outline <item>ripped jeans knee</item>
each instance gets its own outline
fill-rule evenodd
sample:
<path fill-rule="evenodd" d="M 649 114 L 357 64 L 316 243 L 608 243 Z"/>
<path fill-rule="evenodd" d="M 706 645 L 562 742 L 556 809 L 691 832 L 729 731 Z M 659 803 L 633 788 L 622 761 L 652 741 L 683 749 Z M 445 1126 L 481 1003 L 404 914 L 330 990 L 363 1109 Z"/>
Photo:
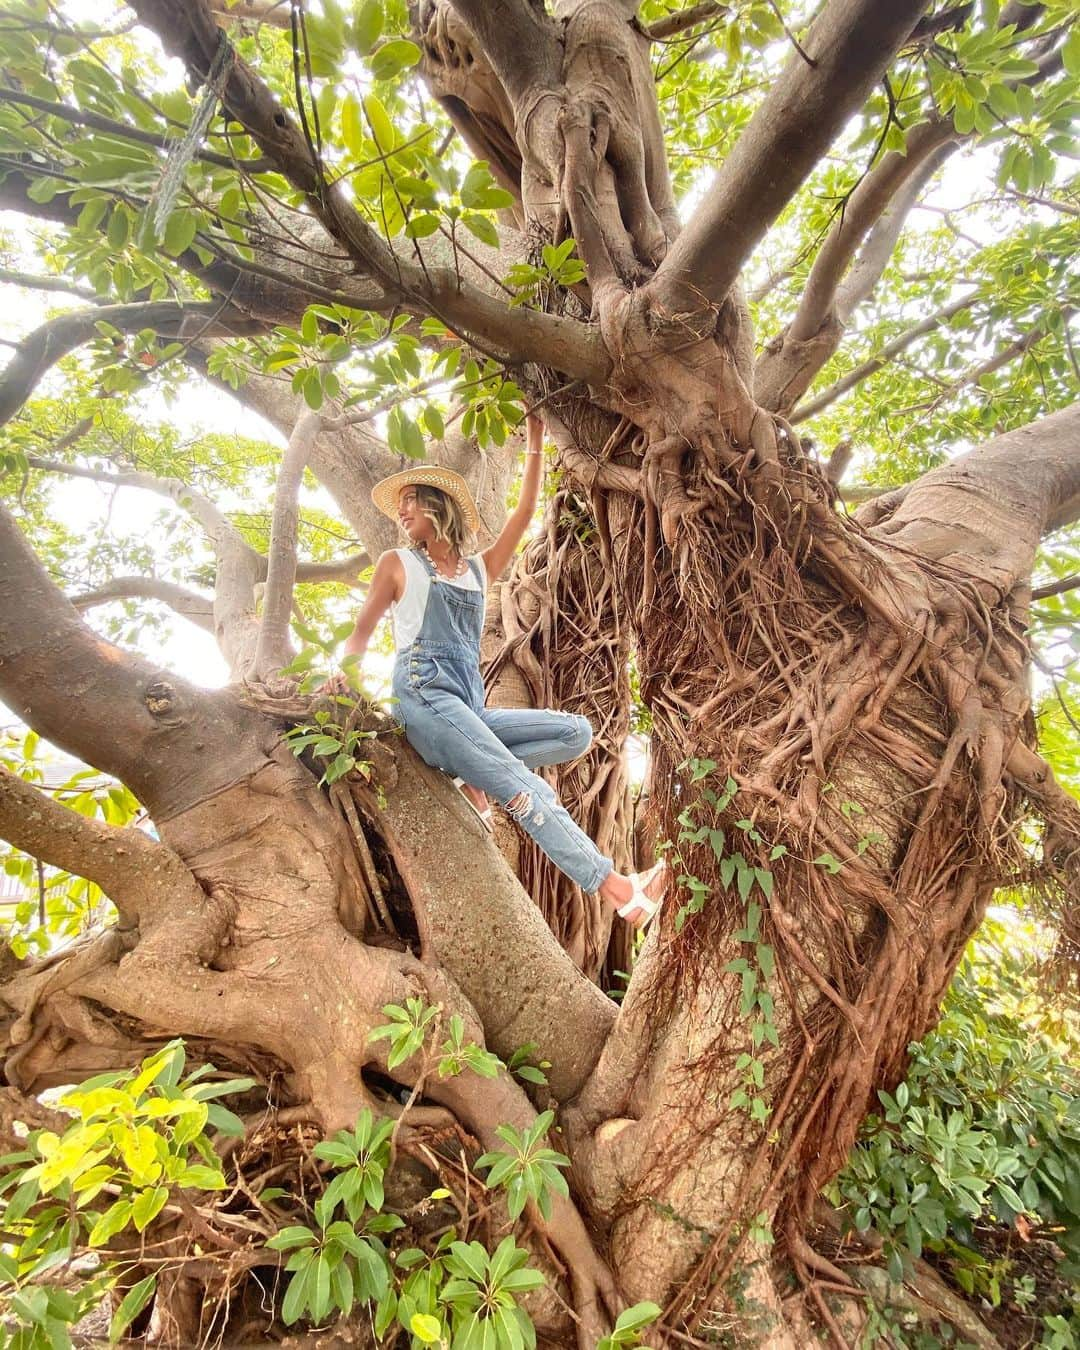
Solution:
<path fill-rule="evenodd" d="M 505 803 L 504 808 L 510 817 L 519 824 L 524 823 L 532 811 L 533 803 L 533 793 L 525 789 L 516 793 Z M 542 816 L 533 823 L 542 824 Z"/>

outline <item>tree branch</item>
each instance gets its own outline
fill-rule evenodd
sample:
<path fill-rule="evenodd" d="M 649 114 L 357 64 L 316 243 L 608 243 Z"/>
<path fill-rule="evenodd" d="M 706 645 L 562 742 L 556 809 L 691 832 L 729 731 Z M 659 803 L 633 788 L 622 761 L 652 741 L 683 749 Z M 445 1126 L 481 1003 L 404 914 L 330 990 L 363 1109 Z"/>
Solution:
<path fill-rule="evenodd" d="M 486 57 L 516 110 L 527 96 L 540 89 L 553 89 L 561 85 L 562 51 L 555 25 L 543 6 L 531 4 L 526 0 L 449 0 L 452 7 L 476 37 Z"/>
<path fill-rule="evenodd" d="M 1031 599 L 1037 601 L 1063 594 L 1080 586 L 1080 572 L 1070 575 L 1060 580 L 1037 587 L 1032 590 Z"/>
<path fill-rule="evenodd" d="M 724 300 L 749 255 L 850 117 L 859 109 L 928 5 L 928 0 L 897 0 L 885 6 L 876 0 L 830 0 L 808 33 L 804 46 L 813 64 L 795 52 L 719 171 L 703 203 L 675 241 L 649 286 L 656 305 L 670 312 L 692 313 Z"/>
<path fill-rule="evenodd" d="M 0 268 L 0 283 L 16 285 L 28 289 L 72 294 L 89 303 L 100 304 L 106 303 L 95 292 L 63 277 L 27 273 L 14 269 Z"/>
<path fill-rule="evenodd" d="M 354 570 L 363 570 L 374 558 L 400 541 L 396 527 L 373 506 L 370 493 L 375 482 L 400 468 L 399 457 L 391 454 L 384 441 L 363 424 L 339 418 L 324 422 L 323 432 L 313 446 L 307 465 L 332 496 L 367 550 Z M 449 430 L 441 444 L 431 447 L 431 458 L 461 473 L 469 483 L 482 521 L 480 541 L 489 541 L 501 529 L 505 514 L 506 493 L 515 462 L 514 437 L 504 447 L 479 456 L 473 443 Z M 264 417 L 288 437 L 296 420 L 299 401 L 285 381 L 253 374 L 235 391 L 209 375 L 206 368 L 207 344 L 188 349 L 187 360 L 226 392 Z M 350 567 L 348 558 L 332 564 L 298 564 L 297 580 L 350 580 L 356 571 L 337 571 Z"/>
<path fill-rule="evenodd" d="M 49 320 L 19 342 L 8 365 L 0 376 L 0 426 L 10 420 L 29 397 L 47 369 L 71 351 L 98 335 L 97 324 L 107 323 L 123 332 L 135 332 L 148 328 L 169 336 L 178 336 L 186 322 L 195 322 L 204 334 L 223 327 L 228 331 L 228 314 L 232 313 L 242 325 L 244 317 L 229 309 L 220 301 L 200 302 L 149 301 L 76 310 Z"/>
<path fill-rule="evenodd" d="M 816 374 L 836 350 L 853 311 L 872 291 L 892 254 L 906 218 L 923 187 L 957 143 L 951 122 L 938 118 L 913 129 L 906 153 L 891 152 L 856 186 L 814 262 L 796 314 L 782 335 L 767 345 L 755 369 L 755 395 L 761 405 L 775 411 L 789 411 L 807 389 Z M 862 244 L 857 263 L 851 265 Z"/>
<path fill-rule="evenodd" d="M 313 447 L 308 466 L 331 495 L 372 558 L 393 545 L 397 537 L 394 526 L 373 505 L 370 494 L 375 483 L 400 467 L 398 456 L 391 455 L 384 442 L 365 425 L 330 423 Z M 212 383 L 266 419 L 287 439 L 297 419 L 299 401 L 285 381 L 253 373 L 236 391 L 208 373 L 207 360 L 211 344 L 199 344 L 189 348 L 185 358 Z M 307 577 L 304 570 L 314 564 L 300 563 L 297 579 L 320 580 L 318 575 Z M 322 579 L 344 580 L 349 578 L 337 576 Z"/>
<path fill-rule="evenodd" d="M 210 0 L 210 9 L 221 20 L 229 23 L 248 22 L 279 28 L 287 31 L 291 31 L 290 6 L 287 0 L 237 0 L 234 4 L 227 0 Z"/>
<path fill-rule="evenodd" d="M 297 419 L 281 462 L 275 494 L 269 547 L 267 580 L 263 603 L 263 611 L 254 658 L 253 672 L 256 679 L 264 680 L 289 663 L 293 655 L 289 638 L 289 623 L 297 566 L 297 536 L 299 521 L 298 497 L 305 467 L 322 427 L 322 418 L 308 409 Z"/>
<path fill-rule="evenodd" d="M 872 292 L 890 259 L 902 232 L 905 221 L 924 187 L 957 147 L 958 143 L 949 126 L 940 141 L 929 134 L 926 139 L 931 148 L 920 155 L 912 145 L 908 153 L 913 162 L 907 175 L 902 177 L 880 214 L 866 233 L 863 245 L 843 280 L 837 277 L 831 308 L 841 323 L 846 325 L 855 310 Z M 911 134 L 914 141 L 921 127 Z"/>
<path fill-rule="evenodd" d="M 177 143 L 163 134 L 146 131 L 129 123 L 120 122 L 93 112 L 54 102 L 17 90 L 5 88 L 0 90 L 0 105 L 7 104 L 27 107 L 79 126 L 84 126 L 119 138 L 165 150 L 172 148 Z M 264 160 L 240 160 L 201 148 L 195 156 L 204 162 L 244 172 L 264 172 L 268 167 Z"/>
<path fill-rule="evenodd" d="M 213 605 L 213 631 L 233 675 L 238 678 L 246 672 L 254 653 L 258 631 L 255 609 L 255 587 L 265 577 L 266 559 L 255 550 L 210 499 L 179 479 L 162 477 L 141 471 L 110 472 L 29 456 L 30 467 L 101 482 L 115 488 L 125 487 L 146 490 L 170 499 L 188 513 L 205 532 L 214 550 L 217 563 Z"/>
<path fill-rule="evenodd" d="M 890 495 L 895 509 L 870 531 L 886 543 L 909 549 L 970 576 L 991 603 L 1010 593 L 1016 583 L 1029 578 L 1040 537 L 1080 518 L 1080 401 L 1039 421 L 996 438 Z"/>
<path fill-rule="evenodd" d="M 225 540 L 258 555 L 215 504 L 206 496 L 179 479 L 164 477 L 140 470 L 108 471 L 31 455 L 27 462 L 31 468 L 99 482 L 114 488 L 126 487 L 146 490 L 174 501 L 196 520 L 215 545 Z"/>
<path fill-rule="evenodd" d="M 162 601 L 179 614 L 210 634 L 214 633 L 212 600 L 178 584 L 154 577 L 122 576 L 112 579 L 104 585 L 93 590 L 71 597 L 72 604 L 79 612 L 118 600 L 138 598 Z"/>
<path fill-rule="evenodd" d="M 236 308 L 266 323 L 296 323 L 310 300 L 303 278 L 287 279 L 279 272 L 270 272 L 247 259 L 219 257 L 208 264 L 190 247 L 176 257 L 176 262 L 211 291 L 236 304 Z M 6 166 L 0 181 L 0 208 L 36 218 L 52 221 L 70 227 L 76 223 L 81 208 L 72 206 L 63 191 L 44 203 L 36 202 L 30 195 L 30 188 L 45 175 L 63 180 L 68 190 L 74 190 L 78 183 L 68 179 L 61 168 L 28 163 L 25 170 Z M 366 297 L 352 299 L 337 297 L 360 308 L 369 307 Z"/>
<path fill-rule="evenodd" d="M 571 376 L 601 384 L 611 367 L 599 335 L 584 323 L 534 311 L 511 311 L 502 300 L 487 295 L 449 268 L 408 261 L 396 255 L 390 246 L 366 223 L 339 186 L 329 186 L 309 144 L 264 83 L 242 58 L 234 54 L 222 99 L 230 116 L 244 126 L 264 155 L 273 162 L 295 188 L 302 192 L 314 214 L 359 267 L 386 291 L 380 308 L 400 307 L 441 317 L 458 333 L 514 357 L 554 366 Z M 219 29 L 205 0 L 131 0 L 141 22 L 157 34 L 169 54 L 177 57 L 201 80 L 205 80 L 219 45 Z M 415 252 L 422 261 L 424 252 L 418 245 Z"/>
<path fill-rule="evenodd" d="M 731 7 L 712 0 L 701 0 L 701 2 L 666 16 L 642 28 L 644 35 L 651 41 L 665 41 L 678 36 L 692 28 L 728 14 Z"/>
<path fill-rule="evenodd" d="M 974 384 L 987 375 L 994 373 L 1025 353 L 1048 335 L 1047 321 L 1043 318 L 1023 334 L 991 357 L 971 367 L 954 380 L 945 384 L 941 391 L 925 402 L 900 409 L 894 415 L 898 416 L 913 412 L 936 409 L 942 402 Z M 1061 312 L 1066 323 L 1075 311 L 1070 307 L 1064 307 Z"/>
<path fill-rule="evenodd" d="M 795 409 L 790 418 L 793 425 L 803 421 L 824 410 L 844 394 L 880 369 L 923 336 L 948 322 L 957 314 L 972 306 L 979 297 L 980 291 L 973 291 L 941 308 L 887 342 L 876 355 L 859 364 L 814 399 Z"/>
<path fill-rule="evenodd" d="M 259 714 L 240 707 L 226 691 L 203 691 L 110 643 L 92 631 L 51 580 L 9 511 L 0 503 L 0 696 L 13 713 L 61 748 L 125 782 L 158 818 L 164 818 L 260 768 L 276 732 Z M 204 753 L 189 753 L 191 741 L 202 741 Z"/>
<path fill-rule="evenodd" d="M 360 573 L 372 566 L 373 559 L 367 551 L 360 551 L 341 558 L 324 562 L 297 561 L 295 579 L 297 583 L 340 582 L 347 583 L 354 582 Z"/>
<path fill-rule="evenodd" d="M 121 577 L 71 601 L 79 611 L 118 599 L 139 597 L 164 601 L 180 614 L 214 635 L 235 676 L 246 674 L 258 642 L 258 628 L 255 617 L 255 586 L 268 579 L 268 560 L 244 540 L 240 532 L 208 497 L 179 480 L 136 470 L 113 472 L 35 456 L 27 458 L 31 468 L 97 481 L 113 488 L 125 487 L 151 491 L 176 503 L 200 525 L 212 544 L 217 562 L 213 601 L 167 580 L 145 577 Z M 295 582 L 351 582 L 372 563 L 369 553 L 362 551 L 328 562 L 296 562 Z"/>
<path fill-rule="evenodd" d="M 1022 201 L 1044 206 L 1072 217 L 1080 217 L 1080 208 L 1062 200 L 1031 193 L 1022 192 L 1012 188 L 1008 188 L 1008 195 Z"/>
<path fill-rule="evenodd" d="M 57 868 L 88 879 L 99 885 L 119 911 L 121 928 L 132 929 L 151 906 L 159 907 L 164 894 L 179 887 L 184 891 L 199 888 L 183 861 L 170 849 L 136 828 L 121 829 L 80 815 L 0 766 L 0 837 L 27 854 Z"/>
<path fill-rule="evenodd" d="M 138 576 L 120 576 L 93 590 L 71 597 L 72 604 L 79 612 L 119 600 L 138 598 L 160 601 L 204 631 L 214 636 L 213 599 L 162 578 Z M 358 552 L 340 559 L 323 562 L 297 562 L 295 581 L 299 583 L 339 582 L 354 583 L 358 575 L 371 566 L 371 557 L 365 552 Z"/>

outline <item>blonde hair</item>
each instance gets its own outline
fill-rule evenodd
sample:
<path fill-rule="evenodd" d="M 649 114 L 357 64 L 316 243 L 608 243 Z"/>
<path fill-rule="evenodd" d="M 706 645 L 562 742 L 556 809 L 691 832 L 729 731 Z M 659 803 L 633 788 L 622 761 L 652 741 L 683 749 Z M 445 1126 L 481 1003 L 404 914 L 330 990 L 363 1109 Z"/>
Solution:
<path fill-rule="evenodd" d="M 412 486 L 416 494 L 417 503 L 423 513 L 432 524 L 437 539 L 444 541 L 464 557 L 470 538 L 461 506 L 451 495 L 436 487 L 424 484 L 416 484 Z"/>

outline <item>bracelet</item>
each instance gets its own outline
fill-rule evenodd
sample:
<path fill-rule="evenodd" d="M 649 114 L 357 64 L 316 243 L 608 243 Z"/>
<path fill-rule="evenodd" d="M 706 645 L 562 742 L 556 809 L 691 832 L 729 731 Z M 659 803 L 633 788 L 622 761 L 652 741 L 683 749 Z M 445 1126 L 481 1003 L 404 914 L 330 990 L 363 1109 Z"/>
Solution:
<path fill-rule="evenodd" d="M 527 449 L 525 452 L 526 457 L 531 456 L 542 456 L 544 452 L 541 450 L 537 450 Z"/>

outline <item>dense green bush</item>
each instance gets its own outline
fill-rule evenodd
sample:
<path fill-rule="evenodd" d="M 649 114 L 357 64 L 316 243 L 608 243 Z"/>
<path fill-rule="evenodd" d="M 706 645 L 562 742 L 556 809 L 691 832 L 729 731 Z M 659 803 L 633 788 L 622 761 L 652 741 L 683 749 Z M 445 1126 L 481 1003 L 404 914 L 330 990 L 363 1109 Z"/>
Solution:
<path fill-rule="evenodd" d="M 997 1305 L 1009 1265 L 978 1250 L 975 1222 L 1039 1228 L 1065 1253 L 1057 1273 L 1074 1280 L 1080 1276 L 1080 1076 L 1076 1025 L 1063 1013 L 1054 1014 L 1037 988 L 1030 960 L 1021 960 L 1015 924 L 989 923 L 963 963 L 949 991 L 938 1027 L 912 1048 L 911 1070 L 893 1094 L 879 1092 L 882 1111 L 868 1118 L 849 1162 L 827 1193 L 856 1230 L 881 1234 L 891 1276 L 900 1280 L 910 1259 L 930 1250 L 943 1258 L 958 1286 Z M 1011 1289 L 1012 1302 L 1021 1307 L 1036 1296 L 1027 1279 L 1018 1278 Z M 1044 1344 L 1073 1345 L 1073 1340 L 1051 1340 L 1056 1317 L 1048 1319 Z"/>

